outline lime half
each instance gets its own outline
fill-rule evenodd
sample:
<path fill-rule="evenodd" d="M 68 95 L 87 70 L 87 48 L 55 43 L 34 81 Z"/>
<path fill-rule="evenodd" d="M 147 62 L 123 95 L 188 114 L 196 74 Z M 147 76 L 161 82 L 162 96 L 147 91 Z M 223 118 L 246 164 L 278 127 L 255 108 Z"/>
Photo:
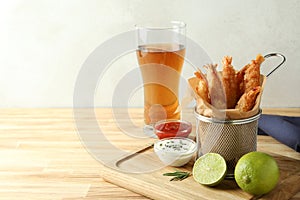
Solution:
<path fill-rule="evenodd" d="M 193 167 L 193 176 L 195 181 L 201 184 L 209 186 L 214 186 L 218 184 L 224 179 L 226 175 L 227 167 L 225 159 L 219 154 L 215 153 L 207 153 L 197 159 Z"/>

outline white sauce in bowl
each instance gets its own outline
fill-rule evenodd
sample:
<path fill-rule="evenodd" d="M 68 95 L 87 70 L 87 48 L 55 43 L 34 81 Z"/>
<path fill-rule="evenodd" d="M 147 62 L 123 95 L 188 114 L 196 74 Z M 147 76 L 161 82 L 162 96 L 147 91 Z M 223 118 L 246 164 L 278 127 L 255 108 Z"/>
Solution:
<path fill-rule="evenodd" d="M 154 145 L 154 150 L 157 155 L 160 159 L 163 162 L 168 165 L 178 167 L 184 165 L 189 162 L 195 152 L 197 148 L 196 142 L 190 139 L 186 138 L 167 138 L 157 141 Z"/>
<path fill-rule="evenodd" d="M 192 153 L 196 145 L 195 143 L 190 141 L 190 140 L 178 138 L 174 138 L 170 139 L 169 138 L 167 139 L 158 141 L 156 145 L 156 149 L 159 150 L 161 150 L 165 152 L 179 153 L 182 154 L 188 153 Z"/>

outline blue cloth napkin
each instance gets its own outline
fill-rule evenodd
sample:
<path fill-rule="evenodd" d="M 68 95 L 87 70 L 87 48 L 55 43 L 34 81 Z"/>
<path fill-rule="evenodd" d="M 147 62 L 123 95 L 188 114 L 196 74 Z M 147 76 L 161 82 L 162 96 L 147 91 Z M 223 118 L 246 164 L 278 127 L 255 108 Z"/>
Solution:
<path fill-rule="evenodd" d="M 258 122 L 258 134 L 261 135 L 267 135 L 271 136 L 277 140 L 293 149 L 298 152 L 300 152 L 300 117 L 293 117 L 274 115 L 270 115 L 262 114 Z"/>

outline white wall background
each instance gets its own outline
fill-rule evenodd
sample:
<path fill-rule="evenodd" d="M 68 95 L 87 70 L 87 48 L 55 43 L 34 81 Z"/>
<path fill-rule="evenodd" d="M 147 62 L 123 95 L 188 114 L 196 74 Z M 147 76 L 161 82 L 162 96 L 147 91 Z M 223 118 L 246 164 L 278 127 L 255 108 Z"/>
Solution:
<path fill-rule="evenodd" d="M 215 0 L 103 0 L 0 0 L 0 107 L 71 107 L 73 103 L 73 92 L 75 81 L 82 64 L 91 52 L 99 45 L 114 35 L 133 29 L 134 24 L 146 21 L 175 20 L 182 20 L 188 24 L 187 35 L 202 46 L 215 62 L 219 62 L 224 55 L 233 55 L 235 68 L 239 68 L 255 57 L 257 53 L 282 52 L 287 58 L 286 64 L 269 78 L 263 96 L 263 107 L 300 107 L 300 94 L 299 90 L 300 82 L 300 0 L 229 0 L 225 1 Z M 98 89 L 102 87 L 105 95 L 99 95 L 96 90 L 95 97 L 97 106 L 111 106 L 111 92 L 120 76 L 137 65 L 134 55 L 127 55 L 126 58 L 122 58 L 115 63 L 99 85 Z M 133 106 L 142 104 L 142 91 L 137 91 L 133 96 L 130 104 Z M 193 71 L 184 71 L 185 76 L 192 76 Z"/>

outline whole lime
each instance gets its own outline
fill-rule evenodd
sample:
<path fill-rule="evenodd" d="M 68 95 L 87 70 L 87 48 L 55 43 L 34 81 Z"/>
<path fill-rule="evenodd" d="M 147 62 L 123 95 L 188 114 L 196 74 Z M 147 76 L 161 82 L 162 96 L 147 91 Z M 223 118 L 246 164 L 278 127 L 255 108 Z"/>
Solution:
<path fill-rule="evenodd" d="M 256 195 L 260 195 L 265 194 L 269 192 L 276 186 L 279 179 L 279 169 L 277 164 L 274 158 L 266 153 L 260 152 L 250 152 L 241 157 L 238 162 L 235 168 L 234 174 L 236 182 L 241 189 L 251 194 Z"/>

